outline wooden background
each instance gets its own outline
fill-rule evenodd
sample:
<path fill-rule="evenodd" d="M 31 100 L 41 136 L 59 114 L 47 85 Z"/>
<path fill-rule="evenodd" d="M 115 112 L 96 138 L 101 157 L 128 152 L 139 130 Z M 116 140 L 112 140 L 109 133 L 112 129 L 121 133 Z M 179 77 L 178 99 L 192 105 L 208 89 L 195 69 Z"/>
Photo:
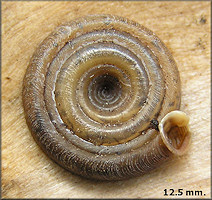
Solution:
<path fill-rule="evenodd" d="M 179 197 L 188 198 L 193 198 L 198 196 L 186 196 L 185 190 L 203 191 L 203 198 L 211 197 L 210 182 L 210 156 L 211 152 L 210 135 L 210 36 L 210 2 L 163 2 L 126 2 L 110 2 L 68 2 L 64 1 L 60 2 L 23 2 L 17 1 L 15 2 L 2 2 L 2 198 L 9 198 L 134 198 L 167 198 L 164 194 L 164 189 L 183 189 L 184 194 Z M 73 175 L 60 167 L 44 155 L 33 139 L 26 124 L 23 111 L 21 94 L 22 90 L 22 80 L 31 56 L 38 45 L 56 26 L 80 16 L 95 13 L 107 13 L 119 15 L 136 21 L 154 31 L 165 43 L 172 53 L 179 68 L 182 84 L 182 104 L 181 109 L 190 116 L 190 128 L 193 134 L 190 150 L 185 156 L 175 158 L 154 171 L 143 176 L 125 181 L 111 182 L 102 182 L 92 181 Z M 172 198 L 177 196 L 167 196 Z"/>

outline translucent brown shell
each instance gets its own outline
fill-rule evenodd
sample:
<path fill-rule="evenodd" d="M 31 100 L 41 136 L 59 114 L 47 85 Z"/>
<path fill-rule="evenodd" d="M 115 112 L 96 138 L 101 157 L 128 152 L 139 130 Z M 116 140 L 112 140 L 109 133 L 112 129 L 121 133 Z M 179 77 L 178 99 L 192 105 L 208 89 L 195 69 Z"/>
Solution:
<path fill-rule="evenodd" d="M 190 133 L 188 127 L 188 117 L 182 111 L 177 111 L 180 106 L 180 78 L 175 62 L 170 53 L 159 38 L 152 32 L 146 28 L 132 21 L 121 17 L 109 15 L 92 15 L 75 20 L 60 26 L 42 42 L 32 57 L 25 76 L 23 86 L 23 102 L 26 120 L 34 138 L 46 154 L 60 165 L 74 173 L 89 178 L 107 180 L 118 180 L 140 175 L 157 167 L 173 154 L 181 155 L 185 152 L 190 140 Z"/>

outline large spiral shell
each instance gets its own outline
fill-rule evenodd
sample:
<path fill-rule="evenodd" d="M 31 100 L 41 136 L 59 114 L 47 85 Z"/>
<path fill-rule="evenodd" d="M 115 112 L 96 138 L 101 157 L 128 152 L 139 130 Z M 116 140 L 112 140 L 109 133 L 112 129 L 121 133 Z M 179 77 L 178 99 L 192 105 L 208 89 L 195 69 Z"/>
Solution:
<path fill-rule="evenodd" d="M 23 101 L 27 123 L 33 136 L 44 152 L 59 164 L 74 173 L 88 178 L 112 180 L 124 179 L 142 174 L 156 167 L 173 154 L 184 154 L 190 139 L 190 133 L 188 129 L 188 117 L 180 111 L 174 111 L 180 108 L 180 78 L 176 65 L 170 53 L 158 37 L 148 29 L 134 22 L 121 17 L 109 15 L 92 15 L 72 21 L 59 27 L 43 41 L 32 57 L 24 79 Z"/>

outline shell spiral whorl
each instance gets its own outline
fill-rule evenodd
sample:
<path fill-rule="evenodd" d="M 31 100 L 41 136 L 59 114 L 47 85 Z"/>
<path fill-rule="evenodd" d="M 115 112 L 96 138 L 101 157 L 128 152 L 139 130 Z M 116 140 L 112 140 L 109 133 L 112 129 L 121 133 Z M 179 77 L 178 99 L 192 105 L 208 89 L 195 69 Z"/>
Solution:
<path fill-rule="evenodd" d="M 71 22 L 59 27 L 43 41 L 32 57 L 24 79 L 23 101 L 27 123 L 35 139 L 47 155 L 65 168 L 76 174 L 95 179 L 117 180 L 124 179 L 142 174 L 156 167 L 173 154 L 183 154 L 187 148 L 190 138 L 190 133 L 188 129 L 188 117 L 180 111 L 176 111 L 180 106 L 180 78 L 176 65 L 170 53 L 158 37 L 148 29 L 134 22 L 121 17 L 109 15 L 92 15 Z M 162 122 L 154 127 L 154 122 Z"/>

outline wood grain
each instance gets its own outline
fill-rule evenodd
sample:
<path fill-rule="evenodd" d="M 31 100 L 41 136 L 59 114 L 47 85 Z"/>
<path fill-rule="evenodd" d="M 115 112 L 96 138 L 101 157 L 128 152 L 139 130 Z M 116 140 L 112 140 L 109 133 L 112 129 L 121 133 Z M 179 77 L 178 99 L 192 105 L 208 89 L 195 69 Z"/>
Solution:
<path fill-rule="evenodd" d="M 211 198 L 210 187 L 210 156 L 211 152 L 210 137 L 210 23 L 210 2 L 131 2 L 34 2 L 2 2 L 2 198 L 9 198 L 167 198 L 164 194 L 164 189 L 172 188 L 176 190 L 180 188 L 184 190 L 201 190 L 205 194 L 202 198 Z M 164 42 L 171 51 L 177 63 L 180 72 L 182 84 L 182 104 L 181 109 L 190 116 L 190 128 L 193 134 L 190 150 L 185 156 L 175 158 L 154 171 L 143 176 L 125 181 L 111 182 L 102 182 L 92 181 L 73 175 L 60 167 L 48 158 L 44 154 L 33 139 L 25 121 L 21 97 L 23 77 L 31 56 L 38 45 L 56 26 L 80 16 L 96 13 L 116 14 L 134 20 L 155 32 Z M 184 194 L 180 197 L 193 198 Z"/>

